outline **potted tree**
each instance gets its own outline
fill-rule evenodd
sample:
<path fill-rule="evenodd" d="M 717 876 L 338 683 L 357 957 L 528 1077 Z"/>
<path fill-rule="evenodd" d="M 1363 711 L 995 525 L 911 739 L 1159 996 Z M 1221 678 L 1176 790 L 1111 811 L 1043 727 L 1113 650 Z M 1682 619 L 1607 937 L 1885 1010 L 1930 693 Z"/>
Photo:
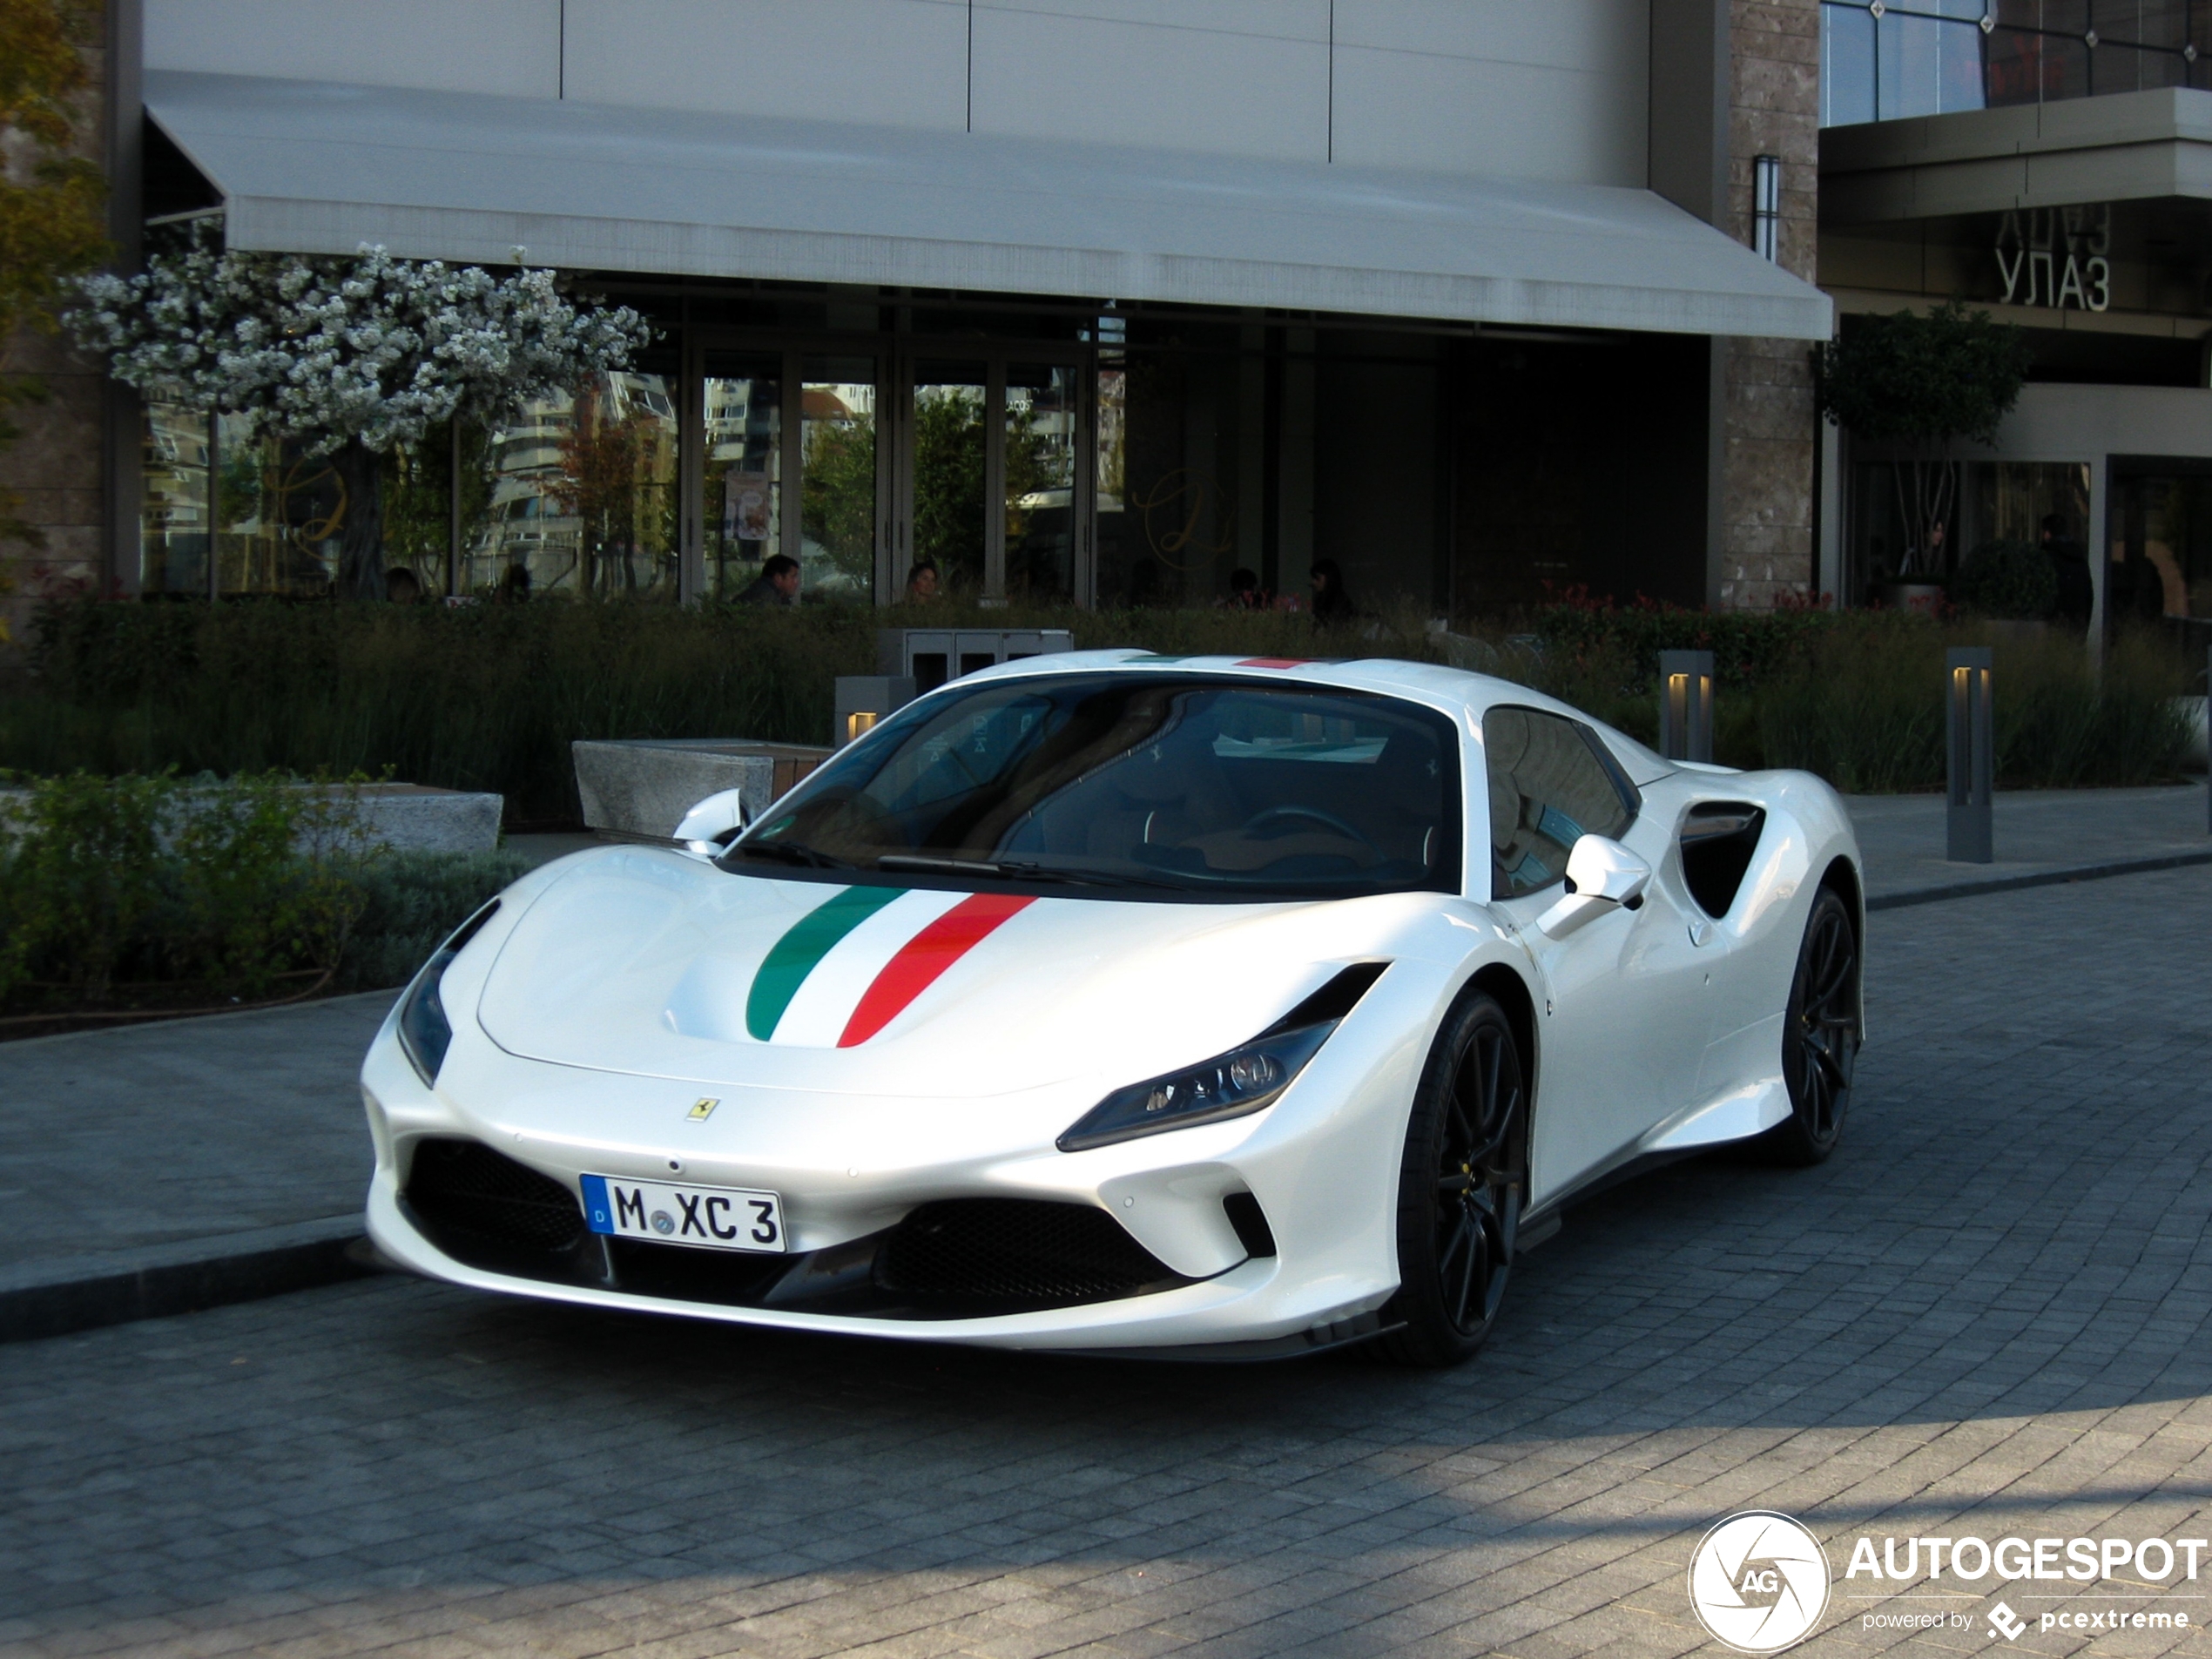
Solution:
<path fill-rule="evenodd" d="M 1899 606 L 1932 606 L 1950 570 L 1947 539 L 1958 502 L 1959 466 L 1952 450 L 1959 439 L 1992 443 L 1998 426 L 2016 404 L 2031 355 L 2023 332 L 1953 300 L 1924 315 L 1909 311 L 1858 320 L 1843 337 L 1821 347 L 1816 354 L 1821 414 L 1866 442 L 1899 446 L 1905 455 L 1892 469 L 1906 542 L 1883 597 Z"/>
<path fill-rule="evenodd" d="M 327 455 L 347 493 L 335 588 L 340 597 L 383 598 L 382 456 L 456 415 L 493 420 L 521 402 L 571 388 L 590 373 L 622 369 L 651 334 L 637 312 L 577 303 L 559 292 L 552 270 L 524 268 L 502 278 L 478 267 L 395 259 L 374 246 L 346 258 L 221 251 L 210 221 L 199 220 L 182 250 L 154 256 L 139 276 L 93 275 L 79 283 L 82 301 L 66 320 L 118 381 L 207 412 L 246 415 L 254 432 L 300 441 L 307 455 Z"/>

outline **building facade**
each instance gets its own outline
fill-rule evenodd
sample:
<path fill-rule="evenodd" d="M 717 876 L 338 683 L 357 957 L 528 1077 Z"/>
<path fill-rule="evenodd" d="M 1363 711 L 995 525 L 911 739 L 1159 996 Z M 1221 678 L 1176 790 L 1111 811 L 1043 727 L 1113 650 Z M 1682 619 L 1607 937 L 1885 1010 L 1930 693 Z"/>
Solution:
<path fill-rule="evenodd" d="M 486 429 L 445 431 L 386 467 L 387 556 L 433 591 L 552 591 L 709 601 L 741 592 L 773 553 L 799 557 L 813 593 L 890 603 L 921 561 L 978 599 L 1211 604 L 1241 568 L 1287 595 L 1332 559 L 1358 602 L 1495 613 L 1567 588 L 1694 604 L 1766 605 L 1816 583 L 1817 442 L 1806 348 L 1833 326 L 1815 275 L 1821 31 L 1810 0 L 116 0 L 107 64 L 119 241 L 127 255 L 210 230 L 234 247 L 340 255 L 372 243 L 404 256 L 550 264 L 652 319 L 658 338 L 634 367 Z M 327 591 L 347 502 L 327 466 L 205 415 L 109 391 L 98 469 L 105 536 L 76 575 L 149 595 Z"/>
<path fill-rule="evenodd" d="M 1867 316 L 1959 299 L 2025 329 L 2034 350 L 2029 385 L 1991 446 L 1966 446 L 1956 503 L 1941 525 L 1949 552 L 1931 556 L 1929 528 L 1907 522 L 1891 455 L 1831 432 L 1822 475 L 1821 580 L 1855 602 L 1876 596 L 1908 560 L 1924 569 L 1990 540 L 2054 541 L 2087 564 L 2095 639 L 2132 624 L 2163 628 L 2200 653 L 2212 637 L 2212 8 L 2201 0 L 1823 0 L 1818 273 L 1849 330 Z"/>

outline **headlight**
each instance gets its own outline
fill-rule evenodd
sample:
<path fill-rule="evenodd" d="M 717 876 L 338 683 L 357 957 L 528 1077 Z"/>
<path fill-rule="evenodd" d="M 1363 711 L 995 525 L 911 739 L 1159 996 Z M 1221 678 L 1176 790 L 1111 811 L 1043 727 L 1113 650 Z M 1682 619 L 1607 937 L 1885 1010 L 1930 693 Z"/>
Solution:
<path fill-rule="evenodd" d="M 398 1025 L 400 1043 L 426 1086 L 433 1086 L 452 1039 L 452 1027 L 442 1003 L 440 987 L 445 969 L 498 909 L 500 901 L 495 898 L 464 922 L 428 961 L 404 993 Z"/>
<path fill-rule="evenodd" d="M 1114 1091 L 1057 1139 L 1061 1151 L 1078 1151 L 1150 1134 L 1236 1117 L 1260 1110 L 1278 1098 L 1335 1028 L 1336 1020 L 1271 1033 L 1201 1064 Z"/>

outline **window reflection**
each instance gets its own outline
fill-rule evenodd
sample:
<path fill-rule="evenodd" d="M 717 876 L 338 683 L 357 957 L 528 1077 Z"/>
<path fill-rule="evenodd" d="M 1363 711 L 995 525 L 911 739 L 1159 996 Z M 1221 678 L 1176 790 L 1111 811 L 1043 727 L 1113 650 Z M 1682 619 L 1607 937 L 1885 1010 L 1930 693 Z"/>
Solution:
<path fill-rule="evenodd" d="M 809 357 L 801 361 L 801 553 L 803 591 L 816 597 L 864 602 L 873 597 L 877 501 L 876 366 L 872 357 Z"/>
<path fill-rule="evenodd" d="M 592 375 L 573 394 L 531 403 L 491 433 L 486 463 L 491 479 L 486 513 L 467 548 L 465 588 L 513 597 L 542 591 L 595 597 L 675 598 L 678 587 L 676 504 L 678 421 L 670 390 L 672 374 L 632 372 Z"/>
<path fill-rule="evenodd" d="M 1074 370 L 1066 367 L 1015 364 L 1008 368 L 1004 426 L 1003 526 L 1008 597 L 1042 601 L 1067 598 L 1072 595 L 1076 415 Z"/>
<path fill-rule="evenodd" d="M 759 577 L 764 560 L 779 550 L 781 504 L 781 368 L 776 356 L 716 354 L 706 357 L 703 378 L 704 446 L 702 525 L 708 596 L 718 599 L 733 599 Z"/>
<path fill-rule="evenodd" d="M 1822 123 L 1837 125 L 2176 86 L 2212 87 L 2212 66 L 2203 57 L 2212 0 L 1919 0 L 1875 8 L 1871 0 L 1822 0 Z"/>
<path fill-rule="evenodd" d="M 933 561 L 945 590 L 973 596 L 981 592 L 984 580 L 984 525 L 986 453 L 986 375 L 984 365 L 922 361 L 916 366 L 914 401 L 914 474 L 913 550 L 914 562 Z"/>

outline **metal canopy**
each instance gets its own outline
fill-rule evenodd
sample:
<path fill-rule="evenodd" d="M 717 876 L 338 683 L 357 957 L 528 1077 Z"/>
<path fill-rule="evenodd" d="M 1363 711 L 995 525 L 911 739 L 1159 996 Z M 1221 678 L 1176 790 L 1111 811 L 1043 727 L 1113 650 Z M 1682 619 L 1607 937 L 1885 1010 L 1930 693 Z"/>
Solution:
<path fill-rule="evenodd" d="M 345 254 L 368 242 L 403 256 L 503 264 L 522 246 L 531 262 L 592 270 L 1042 294 L 1543 326 L 1826 340 L 1832 328 L 1829 298 L 1651 192 L 995 137 L 248 77 L 148 71 L 145 93 L 149 114 L 223 194 L 232 247 Z"/>

